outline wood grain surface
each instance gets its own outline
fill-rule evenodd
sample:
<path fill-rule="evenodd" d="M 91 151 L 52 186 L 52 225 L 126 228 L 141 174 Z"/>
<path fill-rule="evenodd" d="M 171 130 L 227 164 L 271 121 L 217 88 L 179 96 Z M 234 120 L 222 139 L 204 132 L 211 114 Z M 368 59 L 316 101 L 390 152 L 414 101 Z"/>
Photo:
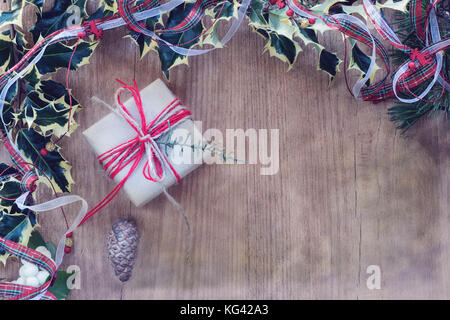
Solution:
<path fill-rule="evenodd" d="M 170 193 L 184 207 L 190 218 L 193 229 L 191 265 L 185 263 L 185 228 L 183 220 L 163 195 L 139 210 L 121 192 L 105 209 L 74 233 L 75 249 L 65 258 L 64 266 L 79 265 L 81 272 L 81 289 L 71 291 L 70 299 L 387 299 L 450 298 L 449 136 L 445 118 L 424 120 L 406 137 L 402 137 L 385 112 L 392 103 L 374 105 L 354 100 L 346 89 L 342 73 L 330 85 L 326 75 L 316 70 L 317 55 L 312 47 L 305 48 L 293 69 L 288 72 L 285 64 L 263 52 L 264 41 L 244 23 L 236 35 L 224 49 L 190 59 L 190 66 L 179 66 L 172 71 L 169 87 L 192 111 L 195 119 L 203 121 L 203 128 L 232 129 L 280 129 L 280 171 L 272 176 L 260 176 L 260 165 L 204 165 L 171 189 Z M 80 128 L 62 143 L 64 155 L 70 160 L 74 181 L 73 193 L 83 196 L 93 207 L 115 186 L 106 176 L 82 135 L 83 131 L 109 112 L 90 101 L 94 95 L 111 104 L 117 87 L 116 77 L 128 82 L 135 78 L 142 88 L 161 75 L 158 56 L 151 53 L 140 61 L 135 44 L 125 38 L 126 28 L 106 33 L 89 64 L 71 75 L 70 86 L 85 108 L 76 115 Z M 133 278 L 123 286 L 114 276 L 107 258 L 106 236 L 115 220 L 126 217 L 135 219 L 142 235 Z M 55 242 L 63 231 L 63 222 L 58 211 L 40 215 L 41 231 L 46 238 Z M 381 289 L 369 290 L 366 284 L 370 264 L 381 267 Z M 326 34 L 322 41 L 333 51 L 343 53 L 342 41 L 336 36 Z M 1 275 L 16 276 L 19 264 L 13 261 L 0 269 Z M 43 191 L 38 200 L 45 201 L 52 197 Z M 69 216 L 74 217 L 78 207 L 68 208 Z"/>

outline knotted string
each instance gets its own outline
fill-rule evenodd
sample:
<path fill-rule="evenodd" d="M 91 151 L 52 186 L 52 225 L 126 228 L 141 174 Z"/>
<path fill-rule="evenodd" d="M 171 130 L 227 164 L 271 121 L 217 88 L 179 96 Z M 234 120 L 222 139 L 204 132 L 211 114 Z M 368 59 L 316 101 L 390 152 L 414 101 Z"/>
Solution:
<path fill-rule="evenodd" d="M 129 169 L 125 176 L 107 196 L 96 206 L 88 213 L 80 225 L 84 223 L 112 200 L 124 185 L 128 179 L 134 172 L 141 161 L 146 160 L 142 172 L 143 176 L 148 180 L 154 182 L 159 183 L 163 192 L 169 201 L 184 218 L 187 231 L 187 239 L 186 260 L 190 263 L 190 248 L 191 230 L 189 220 L 183 208 L 168 192 L 162 182 L 169 172 L 180 182 L 181 178 L 157 143 L 159 138 L 169 132 L 174 127 L 189 119 L 191 115 L 190 111 L 183 107 L 177 98 L 170 102 L 154 119 L 150 121 L 146 118 L 139 90 L 135 80 L 133 80 L 133 86 L 128 85 L 118 79 L 115 79 L 122 85 L 116 95 L 117 100 L 115 109 L 97 97 L 93 97 L 93 100 L 100 103 L 125 120 L 132 129 L 136 132 L 136 136 L 101 154 L 97 157 L 110 178 L 113 179 L 123 170 L 129 167 Z M 128 90 L 132 95 L 139 115 L 139 119 L 135 119 L 127 108 L 121 101 L 121 95 L 124 90 Z"/>

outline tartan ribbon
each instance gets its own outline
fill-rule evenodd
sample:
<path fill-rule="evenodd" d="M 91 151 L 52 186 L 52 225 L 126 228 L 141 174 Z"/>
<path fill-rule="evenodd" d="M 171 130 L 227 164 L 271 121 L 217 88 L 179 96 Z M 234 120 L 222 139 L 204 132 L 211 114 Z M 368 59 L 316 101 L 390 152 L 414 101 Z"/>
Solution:
<path fill-rule="evenodd" d="M 450 86 L 447 81 L 441 74 L 443 63 L 442 51 L 450 47 L 450 39 L 441 40 L 439 32 L 439 28 L 435 12 L 435 7 L 442 0 L 433 0 L 429 5 L 427 9 L 426 19 L 422 19 L 422 0 L 412 0 L 410 3 L 410 19 L 413 23 L 416 36 L 425 43 L 425 47 L 421 51 L 417 48 L 411 48 L 403 44 L 371 0 L 363 0 L 363 6 L 369 18 L 374 25 L 378 33 L 387 41 L 397 48 L 410 54 L 410 58 L 398 68 L 393 77 L 392 86 L 384 88 L 368 98 L 368 100 L 382 100 L 394 96 L 401 101 L 407 103 L 413 103 L 423 99 L 432 89 L 437 81 L 442 85 L 444 90 L 450 91 Z M 431 81 L 427 86 L 423 92 L 411 99 L 407 99 L 399 96 L 397 91 L 407 91 L 412 94 L 411 89 L 424 83 L 431 79 Z M 429 33 L 431 33 L 432 43 L 429 42 Z M 425 24 L 425 32 L 423 29 L 423 24 Z M 412 69 L 410 62 L 414 66 Z"/>
<path fill-rule="evenodd" d="M 50 276 L 49 280 L 39 287 L 32 287 L 24 285 L 21 285 L 9 282 L 0 282 L 0 299 L 15 300 L 27 300 L 36 298 L 40 298 L 46 300 L 56 300 L 56 297 L 51 293 L 47 291 L 52 284 L 57 269 L 54 261 L 39 252 L 22 245 L 1 237 L 0 238 L 0 248 L 13 255 L 30 263 L 34 264 L 48 272 Z"/>
<path fill-rule="evenodd" d="M 194 5 L 194 6 L 189 12 L 187 16 L 178 24 L 170 28 L 162 29 L 156 31 L 159 33 L 164 34 L 181 33 L 185 32 L 189 30 L 199 23 L 205 14 L 205 10 L 225 0 L 197 0 Z M 136 32 L 141 33 L 147 36 L 154 37 L 154 33 L 149 31 L 144 24 L 137 22 L 132 15 L 131 6 L 132 1 L 128 0 L 117 0 L 118 6 L 118 11 L 120 16 L 125 22 L 130 29 Z M 158 3 L 153 4 L 157 5 Z"/>
<path fill-rule="evenodd" d="M 441 40 L 435 13 L 435 6 L 442 0 L 435 0 L 428 6 L 425 33 L 423 30 L 422 5 L 420 0 L 411 0 L 412 11 L 410 19 L 413 19 L 416 31 L 426 42 L 427 47 L 421 50 L 410 48 L 402 43 L 381 13 L 371 0 L 363 0 L 363 7 L 369 18 L 382 38 L 397 48 L 410 54 L 410 59 L 400 66 L 394 75 L 392 83 L 385 83 L 390 72 L 388 55 L 382 44 L 375 38 L 371 34 L 365 25 L 358 19 L 348 14 L 320 15 L 313 13 L 300 4 L 298 0 L 288 0 L 289 7 L 295 12 L 301 16 L 309 18 L 319 18 L 330 27 L 336 29 L 355 40 L 365 44 L 372 48 L 371 62 L 365 76 L 354 85 L 353 90 L 354 97 L 360 97 L 364 100 L 378 102 L 395 96 L 401 101 L 409 103 L 415 102 L 426 96 L 437 80 L 446 90 L 450 91 L 450 86 L 446 79 L 441 75 L 442 63 L 442 52 L 449 47 L 449 39 Z M 382 58 L 387 72 L 381 80 L 374 84 L 364 87 L 372 72 L 376 57 L 375 52 Z M 432 78 L 431 82 L 421 94 L 411 99 L 402 98 L 397 94 L 398 90 L 412 92 L 409 90 Z M 416 66 L 413 71 L 408 66 L 409 62 L 414 62 Z M 431 33 L 433 44 L 429 44 L 427 33 Z"/>
<path fill-rule="evenodd" d="M 371 60 L 366 75 L 355 84 L 352 91 L 355 97 L 365 99 L 365 97 L 369 96 L 380 90 L 390 71 L 389 66 L 389 55 L 377 38 L 373 37 L 366 25 L 359 19 L 348 14 L 344 14 L 322 15 L 313 13 L 305 7 L 297 0 L 287 0 L 288 5 L 294 12 L 303 17 L 310 18 L 318 18 L 329 27 L 339 31 L 345 35 L 372 48 Z M 384 78 L 376 83 L 366 87 L 363 87 L 369 80 L 375 67 L 375 61 L 378 54 L 381 57 L 384 63 L 387 72 Z"/>
<path fill-rule="evenodd" d="M 186 32 L 199 23 L 203 17 L 206 9 L 221 2 L 225 4 L 225 0 L 196 0 L 194 6 L 183 20 L 178 24 L 170 28 L 152 31 L 148 29 L 142 23 L 138 23 L 134 14 L 132 14 L 130 6 L 130 0 L 118 0 L 118 11 L 120 16 L 128 27 L 134 31 L 143 34 L 168 47 L 173 51 L 184 56 L 190 56 L 204 54 L 216 49 L 217 47 L 206 49 L 193 49 L 182 47 L 188 43 L 198 38 L 195 38 L 183 44 L 174 44 L 167 41 L 158 36 L 156 32 L 163 34 L 170 34 Z M 244 18 L 247 10 L 252 0 L 243 0 L 238 10 L 238 14 L 236 19 L 234 19 L 227 33 L 220 41 L 223 46 L 230 40 L 238 29 Z M 173 0 L 166 4 L 172 9 L 180 4 L 184 4 L 184 0 Z"/>

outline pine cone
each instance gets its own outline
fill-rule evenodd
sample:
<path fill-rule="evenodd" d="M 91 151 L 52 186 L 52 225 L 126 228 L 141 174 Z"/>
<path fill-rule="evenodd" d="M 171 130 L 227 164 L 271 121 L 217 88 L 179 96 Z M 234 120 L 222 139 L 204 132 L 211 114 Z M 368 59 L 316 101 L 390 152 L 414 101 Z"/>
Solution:
<path fill-rule="evenodd" d="M 139 237 L 136 224 L 132 221 L 127 219 L 122 219 L 113 224 L 112 230 L 109 234 L 107 244 L 109 258 L 114 269 L 115 274 L 119 279 L 120 281 L 125 282 L 129 280 L 134 266 L 137 250 L 138 239 Z"/>

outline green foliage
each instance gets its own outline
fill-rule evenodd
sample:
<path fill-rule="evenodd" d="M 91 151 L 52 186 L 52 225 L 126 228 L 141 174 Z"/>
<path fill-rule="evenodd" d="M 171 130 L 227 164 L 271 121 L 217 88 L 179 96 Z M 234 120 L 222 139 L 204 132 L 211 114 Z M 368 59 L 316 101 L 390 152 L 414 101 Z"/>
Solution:
<path fill-rule="evenodd" d="M 79 106 L 78 102 L 72 96 L 72 108 L 70 108 L 69 101 L 69 96 L 64 87 L 60 84 L 51 80 L 47 80 L 40 83 L 38 89 L 31 87 L 27 87 L 27 95 L 23 101 L 20 113 L 16 115 L 16 120 L 22 120 L 30 129 L 34 125 L 39 127 L 42 132 L 47 135 L 51 133 L 58 138 L 67 132 L 69 117 L 71 122 L 70 129 L 67 136 L 76 129 L 77 125 L 73 118 L 73 114 L 78 110 Z"/>
<path fill-rule="evenodd" d="M 37 221 L 36 214 L 28 209 L 20 210 L 14 202 L 23 192 L 20 180 L 20 174 L 15 168 L 0 162 L 0 171 L 1 175 L 0 180 L 0 237 L 19 243 L 23 245 L 27 245 L 31 233 L 37 225 Z M 0 261 L 6 264 L 6 260 L 10 255 L 0 248 Z"/>
<path fill-rule="evenodd" d="M 40 61 L 35 65 L 41 74 L 46 74 L 55 72 L 61 68 L 66 68 L 69 66 L 69 62 L 72 56 L 70 68 L 71 70 L 75 70 L 84 65 L 89 63 L 89 59 L 99 42 L 92 42 L 80 41 L 76 48 L 75 52 L 73 55 L 74 46 L 70 46 L 59 43 L 48 47 Z"/>
<path fill-rule="evenodd" d="M 70 291 L 67 285 L 67 281 L 73 273 L 69 273 L 65 271 L 58 271 L 57 276 L 53 285 L 49 288 L 49 292 L 55 295 L 58 300 L 66 299 Z M 52 256 L 52 259 L 55 259 L 56 251 L 55 245 L 50 242 L 45 242 L 41 234 L 36 230 L 32 232 L 28 242 L 28 248 L 35 249 L 41 246 L 46 247 L 50 252 Z"/>
<path fill-rule="evenodd" d="M 318 69 L 327 73 L 332 81 L 339 68 L 341 61 L 336 54 L 325 49 L 318 41 L 318 34 L 331 29 L 319 21 L 312 25 L 302 28 L 299 17 L 290 20 L 286 14 L 288 7 L 286 6 L 280 9 L 276 6 L 271 6 L 268 0 L 252 0 L 250 8 L 247 13 L 249 20 L 249 25 L 260 35 L 267 40 L 264 51 L 268 51 L 270 55 L 278 58 L 288 64 L 290 69 L 296 61 L 299 54 L 302 50 L 300 44 L 306 45 L 312 44 L 316 50 L 319 56 L 318 61 Z M 305 6 L 310 6 L 306 2 Z M 324 9 L 320 9 L 322 14 Z"/>
<path fill-rule="evenodd" d="M 51 136 L 46 136 L 33 129 L 20 129 L 17 134 L 16 140 L 16 144 L 23 156 L 28 162 L 33 163 L 39 169 L 37 173 L 40 178 L 39 181 L 49 184 L 47 178 L 51 181 L 57 192 L 70 192 L 71 186 L 73 182 L 70 172 L 71 167 L 59 152 L 60 148 L 56 146 L 55 150 L 46 152 L 46 154 L 42 154 L 41 152 L 51 140 Z"/>
<path fill-rule="evenodd" d="M 86 8 L 86 0 L 57 0 L 54 5 L 53 8 L 47 11 L 38 13 L 36 23 L 30 30 L 33 36 L 34 43 L 40 38 L 43 38 L 56 31 L 72 25 L 79 24 L 82 19 L 87 17 Z"/>
<path fill-rule="evenodd" d="M 199 36 L 203 31 L 203 27 L 202 23 L 197 23 L 194 27 L 182 33 L 166 34 L 161 35 L 162 39 L 172 44 L 180 46 L 184 48 L 193 48 L 200 40 Z M 161 62 L 161 69 L 168 80 L 169 78 L 169 70 L 175 66 L 182 64 L 187 64 L 187 57 L 174 52 L 169 46 L 160 43 L 156 49 Z M 190 3 L 176 7 L 168 14 L 167 21 L 165 25 L 166 28 L 170 28 L 175 26 L 184 20 L 185 16 L 187 15 L 194 5 L 193 3 Z"/>
<path fill-rule="evenodd" d="M 73 275 L 73 273 L 69 273 L 65 271 L 58 271 L 57 274 L 56 278 L 53 284 L 49 289 L 48 291 L 54 295 L 58 300 L 62 300 L 67 298 L 67 297 L 70 292 L 70 290 L 67 284 L 69 277 Z"/>

